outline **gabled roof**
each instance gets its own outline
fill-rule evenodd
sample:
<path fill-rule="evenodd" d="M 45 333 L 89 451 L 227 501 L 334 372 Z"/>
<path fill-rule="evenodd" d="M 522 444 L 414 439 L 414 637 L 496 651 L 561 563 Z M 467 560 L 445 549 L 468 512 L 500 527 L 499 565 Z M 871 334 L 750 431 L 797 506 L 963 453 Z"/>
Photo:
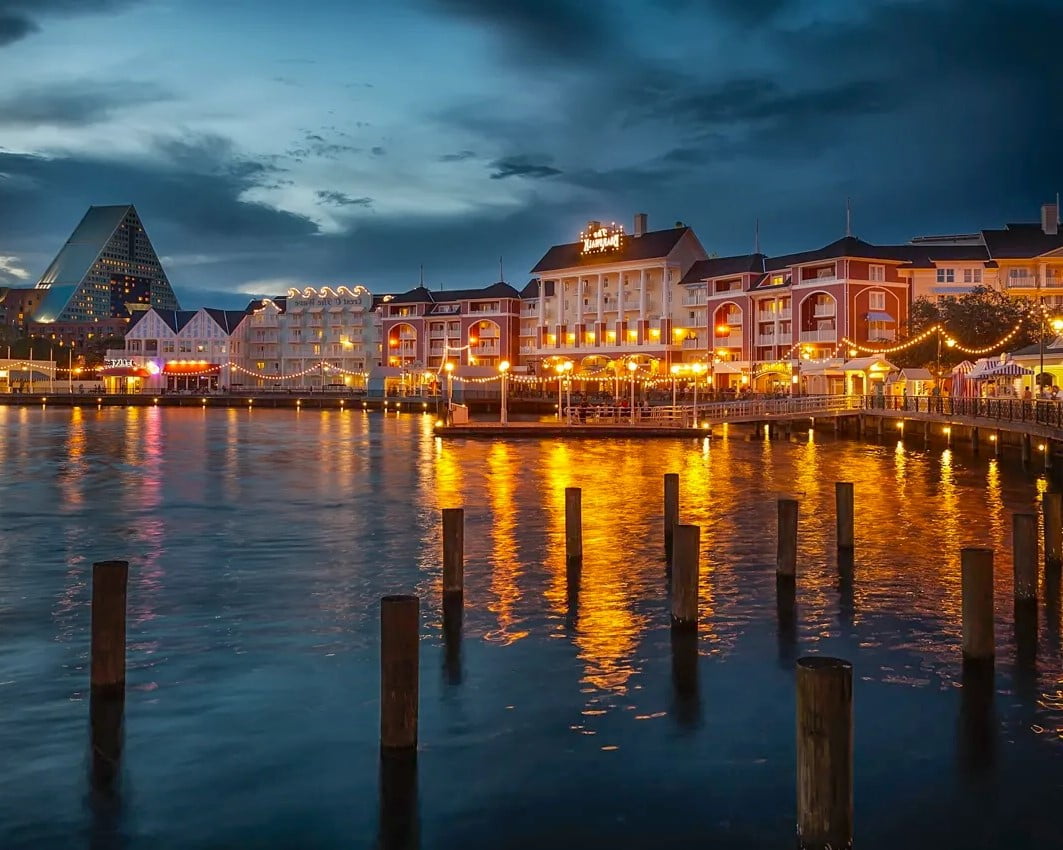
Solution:
<path fill-rule="evenodd" d="M 668 256 L 683 236 L 692 231 L 689 227 L 684 226 L 666 230 L 652 231 L 638 237 L 625 234 L 619 251 L 588 254 L 582 254 L 582 242 L 568 243 L 551 247 L 533 269 L 531 273 L 539 273 L 578 267 L 589 267 L 614 263 L 664 258 Z"/>
<path fill-rule="evenodd" d="M 985 263 L 989 262 L 989 254 L 983 245 L 943 245 L 939 246 L 916 244 L 899 247 L 908 251 L 908 261 L 905 265 L 906 268 L 932 268 L 942 262 L 955 261 L 976 261 Z"/>
<path fill-rule="evenodd" d="M 178 311 L 155 309 L 155 312 L 176 334 L 194 318 L 198 311 L 187 311 L 189 310 Z"/>
<path fill-rule="evenodd" d="M 691 283 L 721 277 L 752 273 L 759 275 L 763 273 L 764 269 L 765 255 L 758 253 L 718 258 L 712 258 L 695 262 L 680 283 Z"/>
<path fill-rule="evenodd" d="M 1063 232 L 1052 235 L 1045 234 L 1039 223 L 1007 224 L 1003 230 L 983 230 L 982 235 L 990 255 L 995 259 L 1016 259 L 1038 257 L 1063 247 Z"/>
<path fill-rule="evenodd" d="M 516 299 L 520 298 L 520 294 L 517 290 L 507 283 L 499 281 L 484 288 L 455 290 L 444 290 L 432 291 L 423 286 L 419 286 L 407 292 L 394 296 L 389 303 L 450 303 L 458 301 L 477 300 L 488 298 L 507 298 Z"/>
<path fill-rule="evenodd" d="M 523 299 L 534 299 L 539 297 L 539 285 L 540 281 L 537 279 L 533 279 L 520 290 L 520 297 Z M 554 281 L 547 280 L 542 282 L 545 294 L 548 298 L 554 296 Z"/>
<path fill-rule="evenodd" d="M 231 335 L 235 331 L 237 327 L 247 316 L 247 311 L 242 311 L 226 310 L 214 308 L 203 308 L 206 313 L 216 322 L 227 335 Z"/>

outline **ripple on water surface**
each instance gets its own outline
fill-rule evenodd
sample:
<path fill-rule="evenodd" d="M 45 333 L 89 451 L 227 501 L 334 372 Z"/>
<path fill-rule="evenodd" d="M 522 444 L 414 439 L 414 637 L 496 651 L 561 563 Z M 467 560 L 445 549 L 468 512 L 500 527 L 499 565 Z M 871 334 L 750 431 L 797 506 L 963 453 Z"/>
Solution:
<path fill-rule="evenodd" d="M 1011 601 L 1010 514 L 1036 510 L 1044 483 L 998 461 L 920 444 L 866 445 L 824 437 L 793 443 L 728 439 L 664 442 L 436 441 L 428 417 L 324 411 L 0 408 L 0 744 L 8 759 L 0 793 L 0 846 L 157 848 L 413 846 L 429 848 L 583 846 L 791 846 L 794 817 L 793 663 L 801 653 L 837 654 L 855 662 L 856 828 L 861 847 L 1042 847 L 1063 841 L 1052 803 L 1063 789 L 1063 687 L 1058 586 L 1025 635 L 1015 633 Z M 88 780 L 87 609 L 92 561 L 118 557 L 130 559 L 129 680 L 122 773 L 114 794 L 91 793 Z M 413 590 L 422 596 L 421 749 L 414 788 L 401 772 L 380 774 L 377 761 L 378 601 L 383 594 Z M 701 634 L 696 646 L 670 635 L 660 501 L 665 471 L 682 475 L 682 520 L 702 526 Z M 988 693 L 960 674 L 959 548 L 970 543 L 996 548 L 997 676 Z M 440 508 L 466 508 L 466 593 L 461 641 L 444 640 L 440 609 Z M 774 576 L 775 499 L 795 495 L 801 502 L 800 580 L 792 606 L 778 600 Z M 833 498 L 837 479 L 856 482 L 858 546 L 853 580 L 839 579 L 834 550 Z M 564 567 L 564 487 L 583 487 L 585 561 L 577 582 Z"/>

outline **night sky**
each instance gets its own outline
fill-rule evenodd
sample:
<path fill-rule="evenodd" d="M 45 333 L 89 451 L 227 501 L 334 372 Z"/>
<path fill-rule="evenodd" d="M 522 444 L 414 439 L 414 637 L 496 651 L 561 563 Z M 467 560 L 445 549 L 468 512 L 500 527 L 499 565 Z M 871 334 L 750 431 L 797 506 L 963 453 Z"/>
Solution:
<path fill-rule="evenodd" d="M 1063 6 L 1062 0 L 571 0 L 313 0 L 0 0 L 0 284 L 32 285 L 90 204 L 136 203 L 184 307 L 244 305 L 250 295 L 275 294 L 294 284 L 365 284 L 375 291 L 400 291 L 417 284 L 420 263 L 430 287 L 476 287 L 498 280 L 498 256 L 504 255 L 506 280 L 520 285 L 548 245 L 573 240 L 589 218 L 623 222 L 648 211 L 652 228 L 692 224 L 707 249 L 723 255 L 751 251 L 758 216 L 763 250 L 774 254 L 817 247 L 844 234 L 846 197 L 852 197 L 854 233 L 870 241 L 903 241 L 923 233 L 959 232 L 1037 218 L 1039 205 L 1063 188 Z"/>

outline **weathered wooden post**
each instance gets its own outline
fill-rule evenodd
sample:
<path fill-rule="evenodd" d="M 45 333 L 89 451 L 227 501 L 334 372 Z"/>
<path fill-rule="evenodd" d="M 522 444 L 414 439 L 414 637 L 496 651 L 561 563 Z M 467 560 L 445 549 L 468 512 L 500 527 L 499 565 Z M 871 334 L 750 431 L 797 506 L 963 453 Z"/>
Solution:
<path fill-rule="evenodd" d="M 1036 515 L 1027 513 L 1015 513 L 1013 517 L 1013 557 L 1014 579 L 1014 597 L 1016 602 L 1036 602 L 1037 597 L 1038 555 Z"/>
<path fill-rule="evenodd" d="M 836 543 L 838 551 L 847 550 L 852 551 L 854 547 L 854 513 L 855 509 L 854 486 L 853 482 L 835 482 L 836 498 Z"/>
<path fill-rule="evenodd" d="M 1029 435 L 1023 434 L 1021 437 L 1021 461 L 1023 465 L 1027 465 L 1030 461 L 1031 453 L 1031 443 Z"/>
<path fill-rule="evenodd" d="M 443 566 L 443 593 L 445 598 L 457 599 L 463 596 L 464 526 L 464 508 L 444 508 L 442 512 Z"/>
<path fill-rule="evenodd" d="M 973 454 L 978 454 L 979 450 L 979 429 L 973 426 L 970 430 L 971 447 Z"/>
<path fill-rule="evenodd" d="M 699 526 L 679 524 L 675 528 L 674 549 L 672 561 L 671 604 L 671 621 L 673 629 L 684 630 L 696 630 L 698 626 L 698 590 L 700 571 L 700 530 Z"/>
<path fill-rule="evenodd" d="M 847 660 L 813 655 L 797 660 L 797 797 L 799 846 L 811 850 L 851 847 L 853 830 L 853 759 L 852 666 Z"/>
<path fill-rule="evenodd" d="M 565 492 L 565 535 L 566 565 L 570 569 L 581 565 L 583 554 L 582 527 L 582 489 L 577 487 L 566 487 Z"/>
<path fill-rule="evenodd" d="M 670 558 L 673 552 L 674 530 L 679 521 L 679 475 L 675 473 L 666 473 L 664 477 L 664 535 L 666 556 Z"/>
<path fill-rule="evenodd" d="M 125 690 L 126 664 L 126 612 L 128 569 L 128 561 L 113 560 L 94 563 L 92 570 L 91 625 L 91 653 L 90 676 L 92 694 L 107 697 L 122 695 Z"/>
<path fill-rule="evenodd" d="M 993 614 L 993 549 L 969 547 L 961 549 L 962 638 L 962 653 L 965 662 L 992 662 L 995 653 Z"/>
<path fill-rule="evenodd" d="M 798 536 L 798 501 L 793 499 L 779 499 L 777 507 L 778 519 L 777 562 L 777 577 L 794 580 L 796 576 L 797 544 Z"/>
<path fill-rule="evenodd" d="M 417 744 L 419 671 L 419 647 L 420 625 L 418 597 L 411 595 L 392 595 L 381 598 L 381 621 L 380 739 L 382 754 L 413 753 Z"/>
<path fill-rule="evenodd" d="M 1061 566 L 1061 546 L 1063 546 L 1063 493 L 1048 491 L 1042 495 L 1042 505 L 1044 529 L 1044 557 L 1046 570 L 1058 571 Z"/>

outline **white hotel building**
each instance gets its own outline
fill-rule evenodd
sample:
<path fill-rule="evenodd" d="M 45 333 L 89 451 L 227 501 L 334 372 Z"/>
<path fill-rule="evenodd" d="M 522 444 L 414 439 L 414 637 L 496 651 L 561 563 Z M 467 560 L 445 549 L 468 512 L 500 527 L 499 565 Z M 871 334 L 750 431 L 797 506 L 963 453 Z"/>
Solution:
<path fill-rule="evenodd" d="M 683 320 L 688 315 L 679 283 L 696 261 L 708 257 L 692 229 L 679 223 L 673 228 L 648 232 L 646 214 L 637 214 L 631 235 L 618 226 L 591 222 L 578 241 L 551 247 L 531 272 L 536 276 L 522 291 L 519 349 L 522 363 L 535 370 L 551 359 L 566 359 L 591 369 L 596 361 L 632 359 L 667 365 L 680 359 L 691 332 Z"/>

